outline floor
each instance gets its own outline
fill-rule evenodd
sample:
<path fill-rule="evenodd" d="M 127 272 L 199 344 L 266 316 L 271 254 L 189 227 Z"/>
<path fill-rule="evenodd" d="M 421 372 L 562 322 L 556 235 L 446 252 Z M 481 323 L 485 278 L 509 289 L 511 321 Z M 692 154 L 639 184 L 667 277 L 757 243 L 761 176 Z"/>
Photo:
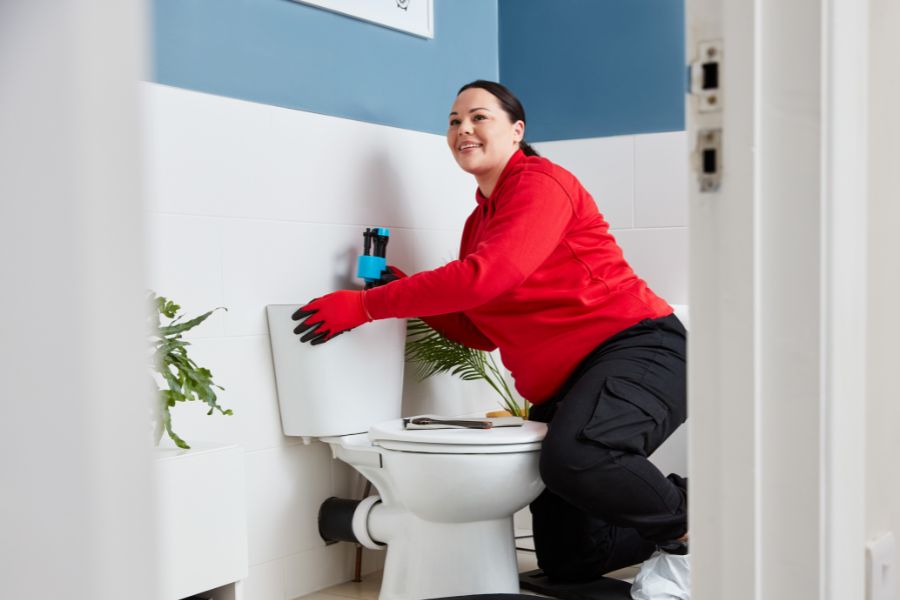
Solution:
<path fill-rule="evenodd" d="M 358 583 L 351 582 L 343 583 L 297 599 L 295 600 L 347 600 L 348 598 L 356 600 L 377 600 L 379 593 L 382 573 L 378 571 L 362 577 L 362 581 Z M 537 569 L 537 563 L 534 553 L 526 548 L 532 548 L 530 537 L 522 539 L 517 539 L 517 546 L 521 549 L 517 552 L 519 573 Z M 638 567 L 631 567 L 610 573 L 607 576 L 631 581 L 637 572 Z M 540 596 L 529 591 L 522 590 L 522 594 Z"/>

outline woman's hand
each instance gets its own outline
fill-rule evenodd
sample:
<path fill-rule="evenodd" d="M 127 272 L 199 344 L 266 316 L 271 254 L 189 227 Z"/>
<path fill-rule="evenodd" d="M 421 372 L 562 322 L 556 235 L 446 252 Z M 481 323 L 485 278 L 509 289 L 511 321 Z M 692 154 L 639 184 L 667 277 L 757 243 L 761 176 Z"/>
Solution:
<path fill-rule="evenodd" d="M 386 270 L 382 272 L 382 281 L 386 283 L 407 277 L 407 274 L 395 266 L 391 265 L 388 265 Z"/>
<path fill-rule="evenodd" d="M 303 334 L 300 342 L 309 342 L 313 345 L 324 343 L 345 332 L 367 322 L 372 321 L 365 306 L 365 291 L 355 290 L 344 290 L 331 293 L 313 300 L 300 308 L 291 316 L 294 321 L 303 320 L 294 330 L 294 334 Z"/>

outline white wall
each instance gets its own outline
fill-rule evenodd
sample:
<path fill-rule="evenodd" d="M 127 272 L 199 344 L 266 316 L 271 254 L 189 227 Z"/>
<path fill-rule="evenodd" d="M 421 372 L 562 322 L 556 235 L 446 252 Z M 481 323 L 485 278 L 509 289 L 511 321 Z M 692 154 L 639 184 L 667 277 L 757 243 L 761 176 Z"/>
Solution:
<path fill-rule="evenodd" d="M 140 172 L 136 81 L 143 69 L 143 6 L 137 1 L 62 0 L 51 3 L 5 0 L 0 3 L 0 321 L 0 367 L 4 430 L 0 440 L 0 597 L 34 599 L 108 600 L 124 597 L 145 600 L 155 599 L 154 524 L 148 433 L 149 392 L 145 365 Z"/>
<path fill-rule="evenodd" d="M 900 116 L 896 108 L 900 102 L 900 78 L 896 58 L 900 52 L 900 39 L 896 34 L 900 26 L 900 4 L 891 0 L 871 0 L 870 6 L 869 93 L 869 210 L 868 337 L 867 452 L 866 529 L 869 538 L 892 530 L 896 541 L 900 531 L 900 479 L 897 462 L 900 452 L 900 438 L 895 430 L 900 418 L 897 379 L 897 340 L 900 336 L 900 323 L 897 319 L 897 300 L 900 296 L 900 271 L 896 266 L 900 251 L 900 240 L 896 233 L 900 225 L 900 205 L 897 201 L 897 191 L 900 187 L 900 172 L 897 168 L 897 140 L 900 136 Z M 900 585 L 894 597 L 900 600 Z M 897 578 L 896 555 L 894 577 Z"/>
<path fill-rule="evenodd" d="M 455 257 L 462 226 L 474 203 L 475 181 L 456 167 L 443 137 L 208 95 L 145 83 L 149 201 L 150 287 L 180 303 L 191 316 L 216 306 L 226 306 L 190 337 L 197 362 L 210 368 L 223 387 L 222 404 L 235 410 L 234 417 L 206 416 L 201 406 L 179 406 L 174 413 L 175 429 L 186 439 L 240 443 L 246 450 L 250 568 L 247 594 L 253 600 L 287 600 L 351 578 L 353 549 L 350 544 L 324 545 L 316 531 L 317 507 L 327 496 L 360 494 L 359 483 L 344 464 L 332 460 L 326 447 L 317 441 L 308 447 L 281 434 L 263 306 L 272 303 L 301 303 L 326 291 L 354 285 L 355 257 L 360 252 L 363 228 L 374 225 L 391 227 L 388 260 L 409 272 L 433 268 Z M 634 267 L 667 301 L 686 302 L 686 215 L 683 174 L 685 142 L 683 132 L 537 144 L 540 151 L 578 174 L 597 200 Z M 404 396 L 404 412 L 466 412 L 495 408 L 496 400 L 488 386 L 444 377 L 419 384 L 408 372 Z M 683 444 L 669 462 L 683 466 Z"/>

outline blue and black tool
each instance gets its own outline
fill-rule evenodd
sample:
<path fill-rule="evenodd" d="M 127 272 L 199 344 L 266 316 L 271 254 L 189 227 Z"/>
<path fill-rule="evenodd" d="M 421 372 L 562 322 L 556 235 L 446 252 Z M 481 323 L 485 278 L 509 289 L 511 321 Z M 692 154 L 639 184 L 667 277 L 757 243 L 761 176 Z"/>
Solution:
<path fill-rule="evenodd" d="M 388 244 L 390 233 L 388 228 L 379 227 L 377 228 L 367 228 L 363 234 L 364 238 L 364 253 L 358 257 L 358 265 L 357 276 L 365 280 L 365 289 L 384 284 L 396 278 L 392 275 L 387 267 L 386 256 L 386 249 Z"/>

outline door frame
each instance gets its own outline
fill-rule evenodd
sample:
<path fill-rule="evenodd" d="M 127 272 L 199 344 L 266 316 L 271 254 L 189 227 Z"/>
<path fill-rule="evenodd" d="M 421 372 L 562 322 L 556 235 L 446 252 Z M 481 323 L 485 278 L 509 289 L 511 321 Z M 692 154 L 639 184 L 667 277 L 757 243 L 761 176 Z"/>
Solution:
<path fill-rule="evenodd" d="M 720 113 L 701 113 L 696 96 L 687 100 L 687 135 L 693 142 L 701 129 L 722 128 L 720 190 L 701 193 L 695 172 L 689 177 L 689 294 L 692 322 L 689 350 L 689 467 L 692 498 L 690 512 L 694 598 L 773 600 L 803 598 L 863 598 L 865 530 L 865 397 L 866 217 L 865 213 L 866 141 L 867 1 L 843 0 L 686 0 L 687 57 L 694 61 L 699 41 L 722 39 Z"/>

